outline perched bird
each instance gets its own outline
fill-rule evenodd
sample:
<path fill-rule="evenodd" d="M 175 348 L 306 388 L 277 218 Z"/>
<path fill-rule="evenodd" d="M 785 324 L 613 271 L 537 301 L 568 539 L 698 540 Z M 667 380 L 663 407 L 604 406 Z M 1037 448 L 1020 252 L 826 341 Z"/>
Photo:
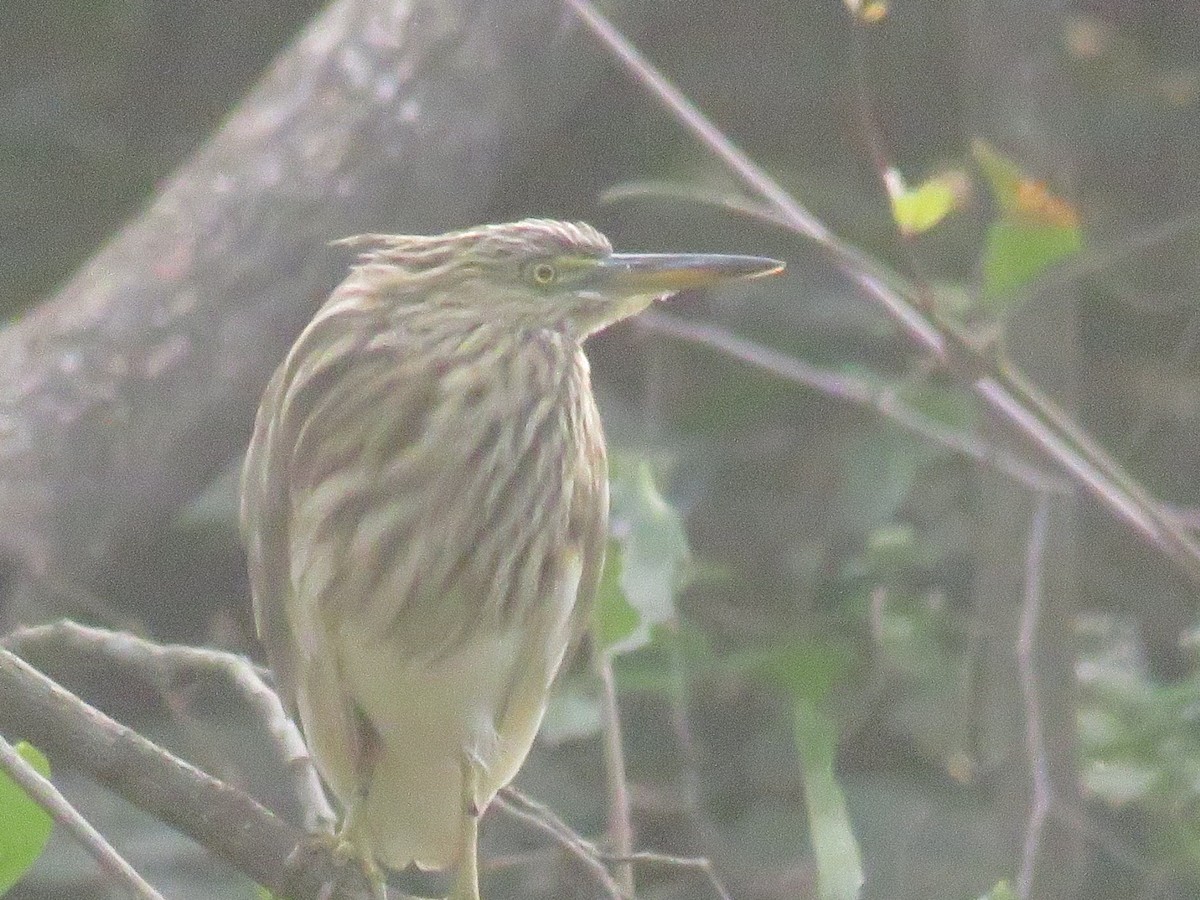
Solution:
<path fill-rule="evenodd" d="M 692 254 L 616 254 L 603 234 L 585 224 L 532 219 L 430 236 L 365 235 L 342 242 L 362 249 L 357 265 L 306 327 L 271 380 L 263 398 L 242 475 L 241 517 L 258 631 L 286 707 L 297 713 L 317 767 L 345 810 L 337 839 L 383 884 L 379 867 L 458 868 L 454 900 L 477 899 L 476 821 L 500 788 L 511 782 L 529 752 L 563 656 L 586 622 L 604 557 L 609 503 L 605 444 L 582 344 L 588 336 L 678 290 L 780 271 L 783 263 L 758 257 Z"/>

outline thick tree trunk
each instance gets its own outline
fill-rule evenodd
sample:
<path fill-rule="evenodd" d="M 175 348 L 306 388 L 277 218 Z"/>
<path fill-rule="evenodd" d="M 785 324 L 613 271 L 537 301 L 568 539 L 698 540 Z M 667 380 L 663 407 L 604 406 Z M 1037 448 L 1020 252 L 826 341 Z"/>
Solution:
<path fill-rule="evenodd" d="M 245 445 L 259 394 L 281 355 L 336 279 L 346 257 L 327 246 L 331 239 L 366 230 L 426 231 L 467 224 L 485 215 L 502 175 L 518 166 L 582 93 L 601 56 L 555 0 L 342 0 L 318 17 L 216 134 L 162 189 L 141 216 L 110 241 L 54 298 L 0 334 L 0 554 L 20 584 L 47 579 L 89 589 L 105 584 L 122 565 L 118 554 L 135 551 Z"/>

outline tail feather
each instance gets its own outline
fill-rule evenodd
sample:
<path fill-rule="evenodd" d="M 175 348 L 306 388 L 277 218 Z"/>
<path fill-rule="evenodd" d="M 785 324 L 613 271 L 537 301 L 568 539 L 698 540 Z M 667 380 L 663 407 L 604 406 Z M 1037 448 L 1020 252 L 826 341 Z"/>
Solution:
<path fill-rule="evenodd" d="M 457 866 L 462 851 L 461 840 L 464 810 L 462 800 L 461 771 L 457 762 L 448 759 L 420 760 L 385 750 L 376 766 L 369 793 L 365 801 L 365 819 L 375 854 L 382 864 L 393 869 L 403 869 L 412 863 L 424 870 L 441 870 Z"/>

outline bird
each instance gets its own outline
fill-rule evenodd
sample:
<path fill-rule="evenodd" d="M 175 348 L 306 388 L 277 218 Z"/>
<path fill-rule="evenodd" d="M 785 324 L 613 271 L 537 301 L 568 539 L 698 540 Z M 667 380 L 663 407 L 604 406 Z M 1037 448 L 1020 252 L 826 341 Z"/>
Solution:
<path fill-rule="evenodd" d="M 335 848 L 360 862 L 382 894 L 386 869 L 455 870 L 453 900 L 478 900 L 477 822 L 499 790 L 511 782 L 530 751 L 557 671 L 586 628 L 604 560 L 609 500 L 605 441 L 583 345 L 589 336 L 680 290 L 779 272 L 782 262 L 752 255 L 615 253 L 607 237 L 586 223 L 527 219 L 431 235 L 366 234 L 338 241 L 359 253 L 348 274 L 308 323 L 270 380 L 260 405 L 242 471 L 240 516 L 256 627 L 281 699 L 302 729 L 315 765 L 343 811 Z"/>

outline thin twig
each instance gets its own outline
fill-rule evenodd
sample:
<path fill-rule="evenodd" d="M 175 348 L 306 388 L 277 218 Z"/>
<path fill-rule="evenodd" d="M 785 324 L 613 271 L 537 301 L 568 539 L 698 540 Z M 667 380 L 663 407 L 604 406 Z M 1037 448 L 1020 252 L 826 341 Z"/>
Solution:
<path fill-rule="evenodd" d="M 180 645 L 163 645 L 126 633 L 82 625 L 67 619 L 53 623 L 19 629 L 4 637 L 0 643 L 24 656 L 41 649 L 56 653 L 68 649 L 83 655 L 98 654 L 131 670 L 166 696 L 176 690 L 181 682 L 202 675 L 214 673 L 227 679 L 262 722 L 280 758 L 291 775 L 293 798 L 302 811 L 308 831 L 328 831 L 335 819 L 304 741 L 296 725 L 283 708 L 278 696 L 266 683 L 260 670 L 243 656 L 216 650 Z"/>
<path fill-rule="evenodd" d="M 850 42 L 853 62 L 855 103 L 862 133 L 878 182 L 891 209 L 893 204 L 892 167 L 877 118 L 868 81 L 866 33 L 868 26 L 858 15 L 852 15 L 852 26 L 850 30 Z M 916 300 L 922 312 L 930 314 L 934 307 L 932 289 L 914 245 L 913 235 L 902 227 L 897 230 L 904 255 L 915 283 Z"/>
<path fill-rule="evenodd" d="M 544 846 L 537 849 L 519 852 L 492 855 L 481 861 L 481 865 L 484 870 L 491 872 L 503 871 L 515 868 L 545 866 L 551 865 L 560 858 L 561 852 L 557 846 Z"/>
<path fill-rule="evenodd" d="M 703 857 L 686 857 L 650 852 L 639 852 L 620 854 L 601 851 L 595 844 L 577 833 L 545 805 L 534 800 L 512 786 L 502 789 L 493 802 L 505 813 L 534 826 L 548 835 L 561 847 L 583 862 L 597 875 L 612 897 L 631 898 L 609 873 L 602 863 L 607 862 L 622 864 L 663 867 L 698 871 L 704 874 L 721 900 L 731 900 L 731 896 L 708 859 Z"/>
<path fill-rule="evenodd" d="M 975 381 L 975 389 L 1005 420 L 1014 425 L 1057 461 L 1095 496 L 1102 498 L 1109 509 L 1152 544 L 1165 552 L 1191 573 L 1193 564 L 1185 560 L 1191 553 L 1180 554 L 1174 551 L 1167 536 L 1143 506 L 1120 490 L 1090 461 L 1075 451 L 1060 433 L 1044 427 L 1037 415 L 1013 395 L 1011 391 L 997 379 L 985 377 Z"/>
<path fill-rule="evenodd" d="M 1200 582 L 1200 545 L 1173 515 L 1169 507 L 1152 496 L 1141 483 L 1126 471 L 1107 450 L 1071 418 L 1043 391 L 1004 357 L 998 359 L 998 376 L 1017 401 L 1036 412 L 1040 423 L 1053 433 L 1060 434 L 1069 442 L 1073 451 L 1095 467 L 1104 477 L 1103 483 L 1093 490 L 1093 494 L 1111 502 L 1119 499 L 1132 506 L 1152 521 L 1154 536 L 1151 541 L 1159 546 L 1195 580 Z"/>
<path fill-rule="evenodd" d="M 1150 544 L 1166 554 L 1193 581 L 1200 584 L 1200 547 L 1155 500 L 1131 479 L 1103 453 L 1095 455 L 1097 445 L 1073 423 L 1064 420 L 1042 395 L 1029 391 L 1028 385 L 1000 354 L 990 354 L 948 321 L 931 319 L 913 304 L 921 301 L 900 279 L 855 247 L 837 238 L 735 145 L 630 44 L 588 0 L 564 0 L 604 44 L 665 107 L 752 190 L 775 207 L 781 223 L 816 242 L 844 274 L 898 322 L 911 339 L 951 371 L 956 372 L 991 409 L 1041 447 L 1057 463 L 1073 475 L 1088 471 L 1093 476 L 1081 480 L 1090 493 Z"/>
<path fill-rule="evenodd" d="M 1042 594 L 1043 556 L 1046 542 L 1050 509 L 1050 497 L 1040 495 L 1031 524 L 1026 556 L 1024 594 L 1015 649 L 1025 716 L 1025 742 L 1031 780 L 1030 808 L 1021 863 L 1016 882 L 1017 897 L 1027 900 L 1031 895 L 1036 862 L 1046 818 L 1053 800 L 1043 729 L 1036 660 L 1037 654 L 1037 630 Z"/>
<path fill-rule="evenodd" d="M 598 203 L 605 204 L 649 198 L 679 200 L 713 206 L 767 225 L 788 227 L 773 208 L 748 198 L 743 194 L 714 194 L 710 188 L 701 188 L 693 184 L 668 181 L 655 181 L 644 180 L 624 183 L 605 190 L 598 199 Z"/>
<path fill-rule="evenodd" d="M 163 896 L 147 882 L 66 799 L 51 782 L 32 767 L 4 737 L 0 735 L 0 765 L 21 788 L 60 825 L 64 827 L 97 862 L 100 869 L 115 887 L 122 888 L 132 896 L 144 900 L 163 900 Z"/>
<path fill-rule="evenodd" d="M 188 836 L 280 896 L 328 900 L 359 900 L 374 896 L 371 885 L 360 867 L 340 864 L 329 847 L 309 846 L 303 831 L 283 821 L 246 794 L 202 772 L 89 705 L 4 647 L 0 649 L 0 732 L 18 732 L 52 759 L 77 769 L 156 818 Z M 308 848 L 302 858 L 295 855 L 298 847 Z"/>
<path fill-rule="evenodd" d="M 708 881 L 720 900 L 732 900 L 732 896 L 717 874 L 710 860 L 705 857 L 686 857 L 643 851 L 624 856 L 613 854 L 603 854 L 602 858 L 607 861 L 637 865 L 690 870 L 700 872 Z"/>
<path fill-rule="evenodd" d="M 786 222 L 820 244 L 831 245 L 836 242 L 834 235 L 814 216 L 797 203 L 783 188 L 732 144 L 694 104 L 676 88 L 587 0 L 566 0 L 566 2 L 618 59 L 652 90 L 688 129 L 694 133 L 731 169 L 782 213 Z"/>
<path fill-rule="evenodd" d="M 865 254 L 839 239 L 764 170 L 756 164 L 728 138 L 600 13 L 591 0 L 565 0 L 599 39 L 672 114 L 756 193 L 767 201 L 778 214 L 774 221 L 811 239 L 831 255 L 846 274 L 885 306 L 926 349 L 943 359 L 946 354 L 945 339 L 932 324 L 888 287 L 893 277 Z"/>
<path fill-rule="evenodd" d="M 1061 478 L 1026 462 L 1016 455 L 960 430 L 951 428 L 901 402 L 893 389 L 882 389 L 865 378 L 852 376 L 811 365 L 807 362 L 733 333 L 714 323 L 687 321 L 673 315 L 659 312 L 646 312 L 634 320 L 636 326 L 683 340 L 712 347 L 729 356 L 795 383 L 804 385 L 833 398 L 871 409 L 903 429 L 1005 474 L 1032 491 L 1064 495 L 1072 493 L 1072 487 Z"/>
<path fill-rule="evenodd" d="M 685 812 L 707 855 L 717 840 L 717 830 L 711 819 L 705 812 L 703 800 L 703 783 L 700 771 L 700 762 L 690 716 L 689 673 L 686 659 L 679 638 L 679 619 L 676 615 L 671 621 L 673 639 L 668 642 L 668 668 L 671 686 L 670 696 L 671 702 L 670 720 L 681 757 L 681 782 Z"/>
<path fill-rule="evenodd" d="M 583 865 L 612 900 L 632 900 L 632 896 L 615 880 L 604 864 L 595 845 L 575 832 L 546 806 L 528 797 L 513 787 L 509 786 L 500 791 L 492 803 L 508 815 L 536 828 L 548 836 L 557 844 Z"/>
<path fill-rule="evenodd" d="M 633 854 L 633 829 L 625 764 L 622 735 L 611 656 L 603 648 L 596 648 L 594 654 L 595 666 L 601 682 L 601 716 L 606 779 L 609 808 L 608 821 L 609 838 L 615 854 L 625 857 Z M 621 864 L 617 871 L 617 880 L 629 896 L 636 895 L 633 867 L 629 864 Z"/>

